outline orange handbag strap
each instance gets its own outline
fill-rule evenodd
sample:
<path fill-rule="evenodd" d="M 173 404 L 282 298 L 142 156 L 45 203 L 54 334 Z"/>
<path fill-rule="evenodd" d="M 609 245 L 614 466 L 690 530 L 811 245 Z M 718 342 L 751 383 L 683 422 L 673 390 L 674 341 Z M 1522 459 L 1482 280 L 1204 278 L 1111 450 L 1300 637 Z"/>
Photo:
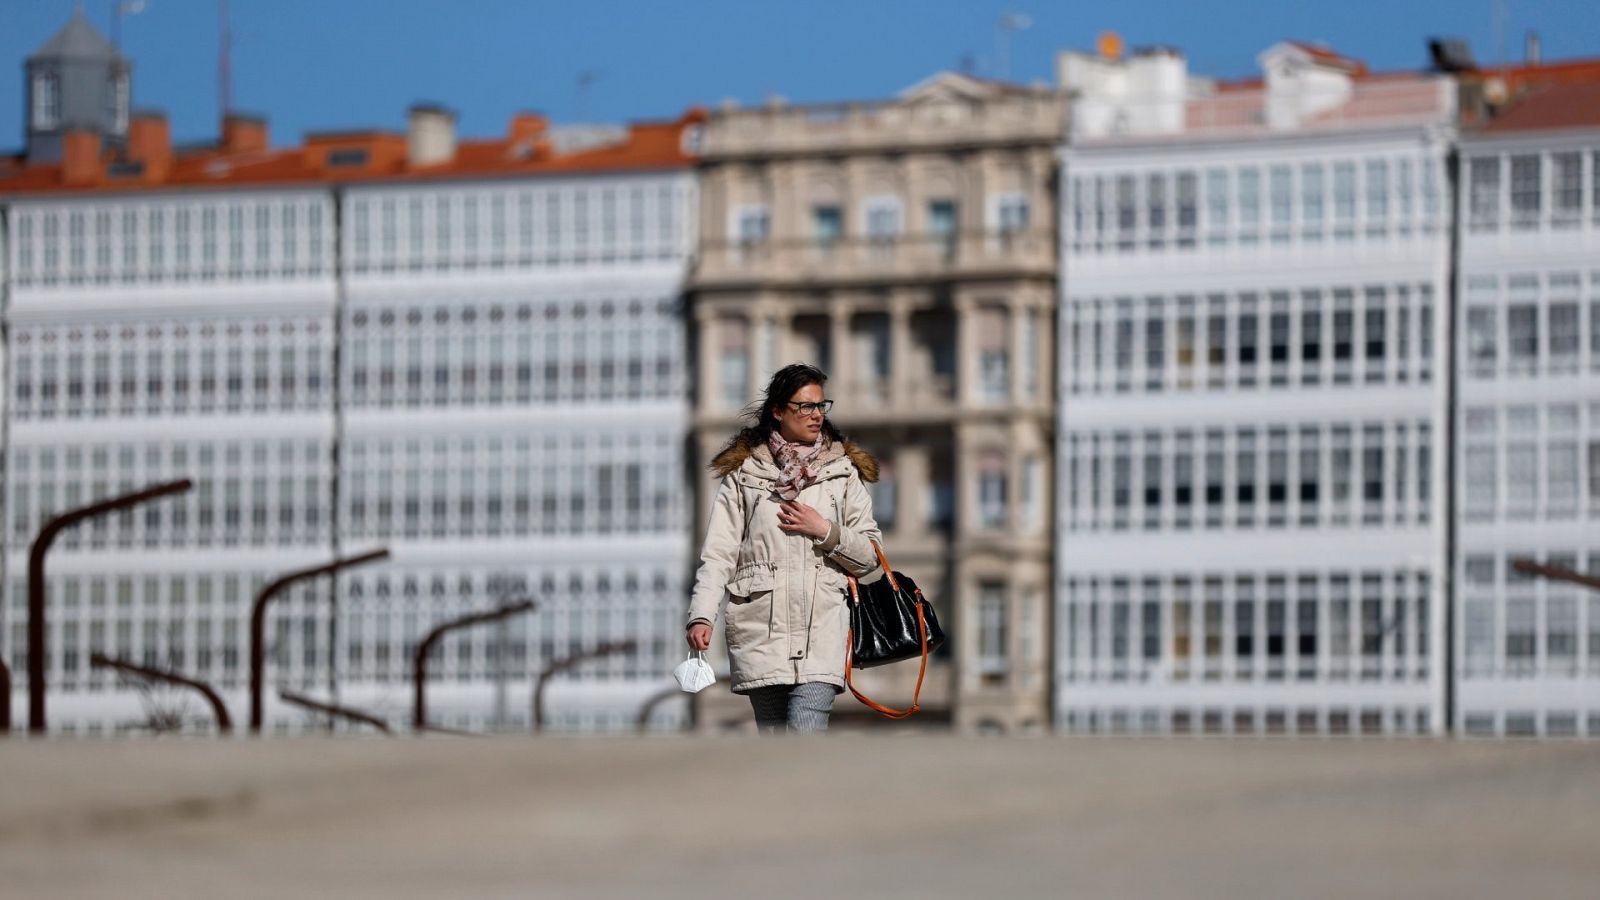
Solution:
<path fill-rule="evenodd" d="M 925 601 L 917 590 L 917 611 L 921 648 L 920 666 L 911 706 L 905 709 L 897 709 L 877 703 L 855 688 L 852 681 L 853 655 L 853 630 L 847 630 L 845 677 L 846 685 L 852 694 L 863 704 L 890 719 L 905 719 L 919 711 L 920 691 L 923 684 L 928 662 L 928 637 L 923 605 Z M 886 577 L 894 590 L 899 591 L 898 583 L 880 546 L 874 540 L 872 544 Z M 848 576 L 848 582 L 852 603 L 859 604 L 858 582 L 854 576 Z"/>

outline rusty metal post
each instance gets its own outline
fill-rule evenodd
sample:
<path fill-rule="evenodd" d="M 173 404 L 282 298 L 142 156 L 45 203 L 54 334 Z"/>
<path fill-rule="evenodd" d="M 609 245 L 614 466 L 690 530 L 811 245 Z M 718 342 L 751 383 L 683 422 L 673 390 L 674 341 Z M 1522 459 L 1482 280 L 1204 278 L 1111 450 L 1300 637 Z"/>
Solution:
<path fill-rule="evenodd" d="M 601 643 L 591 650 L 578 653 L 566 658 L 555 660 L 547 664 L 537 678 L 532 696 L 531 725 L 534 733 L 540 733 L 543 729 L 543 695 L 548 680 L 553 676 L 569 670 L 586 661 L 620 653 L 633 652 L 638 644 L 632 639 L 626 641 Z"/>
<path fill-rule="evenodd" d="M 1525 575 L 1572 583 L 1594 590 L 1600 590 L 1600 576 L 1589 575 L 1566 569 L 1542 564 L 1530 559 L 1523 558 L 1512 560 L 1512 568 Z"/>
<path fill-rule="evenodd" d="M 308 697 L 280 689 L 279 696 L 285 702 L 318 712 L 360 723 L 370 725 L 386 735 L 392 735 L 392 730 L 385 721 L 375 716 L 353 708 L 314 700 Z"/>
<path fill-rule="evenodd" d="M 531 600 L 524 600 L 505 605 L 495 610 L 465 616 L 442 624 L 430 631 L 415 651 L 413 672 L 414 678 L 414 693 L 413 728 L 420 731 L 428 727 L 427 722 L 425 690 L 427 658 L 435 644 L 448 632 L 476 625 L 500 620 L 534 609 L 537 604 Z"/>
<path fill-rule="evenodd" d="M 8 736 L 11 729 L 12 680 L 10 671 L 4 660 L 0 660 L 0 737 Z"/>
<path fill-rule="evenodd" d="M 657 706 L 675 696 L 693 696 L 685 695 L 681 688 L 674 686 L 662 690 L 648 698 L 641 708 L 636 721 L 636 728 L 639 733 L 647 733 L 649 718 Z"/>
<path fill-rule="evenodd" d="M 293 583 L 361 564 L 387 558 L 389 551 L 385 548 L 356 556 L 339 559 L 317 566 L 288 573 L 265 585 L 257 595 L 252 610 L 250 632 L 250 730 L 253 735 L 259 735 L 263 723 L 264 643 L 265 614 L 268 603 L 280 592 Z"/>
<path fill-rule="evenodd" d="M 45 556 L 56 537 L 64 530 L 86 519 L 127 508 L 169 495 L 189 491 L 193 486 L 192 480 L 186 479 L 155 485 L 140 491 L 112 498 L 62 513 L 45 523 L 34 540 L 30 549 L 28 583 L 28 653 L 29 733 L 42 736 L 46 731 L 46 680 L 45 661 L 46 639 L 46 611 Z"/>
<path fill-rule="evenodd" d="M 149 679 L 191 688 L 201 693 L 211 706 L 216 719 L 219 734 L 226 735 L 232 732 L 231 718 L 225 705 L 215 690 L 207 683 L 170 671 L 140 665 L 109 657 L 97 652 L 90 656 L 90 666 L 108 668 L 140 676 Z"/>

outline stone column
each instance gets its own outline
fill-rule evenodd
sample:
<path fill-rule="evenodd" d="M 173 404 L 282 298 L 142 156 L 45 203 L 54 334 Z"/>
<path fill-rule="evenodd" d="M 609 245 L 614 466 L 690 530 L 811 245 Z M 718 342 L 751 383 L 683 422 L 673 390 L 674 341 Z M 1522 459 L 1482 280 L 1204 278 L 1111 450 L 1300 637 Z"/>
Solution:
<path fill-rule="evenodd" d="M 975 336 L 976 314 L 976 302 L 968 295 L 958 292 L 954 299 L 955 313 L 956 374 L 955 403 L 958 409 L 971 406 L 976 400 L 975 393 L 979 369 Z"/>
<path fill-rule="evenodd" d="M 959 419 L 952 433 L 951 447 L 952 481 L 954 508 L 954 526 L 952 534 L 956 541 L 962 541 L 974 531 L 973 520 L 978 498 L 975 458 L 975 426 L 970 422 Z"/>
<path fill-rule="evenodd" d="M 766 306 L 767 313 L 763 320 L 770 323 L 774 331 L 773 350 L 774 358 L 768 362 L 773 371 L 792 362 L 796 361 L 794 325 L 794 311 L 780 299 L 775 299 Z"/>
<path fill-rule="evenodd" d="M 926 534 L 927 496 L 931 482 L 931 471 L 928 450 L 924 444 L 905 444 L 896 449 L 894 458 L 897 500 L 896 528 L 900 534 L 909 536 Z"/>
<path fill-rule="evenodd" d="M 1011 405 L 1021 407 L 1025 402 L 1024 386 L 1029 376 L 1037 378 L 1037 372 L 1026 372 L 1025 367 L 1036 365 L 1036 361 L 1029 361 L 1022 352 L 1025 340 L 1024 331 L 1033 325 L 1030 306 L 1021 294 L 1025 287 L 1019 284 L 1013 287 L 1007 302 L 1007 309 L 1010 320 L 1010 335 L 1008 353 L 1011 363 L 1009 367 L 1011 379 L 1008 389 Z"/>
<path fill-rule="evenodd" d="M 741 317 L 744 323 L 746 338 L 746 350 L 748 362 L 747 379 L 745 389 L 747 399 L 754 399 L 754 392 L 759 388 L 764 358 L 762 331 L 764 303 L 757 301 L 749 306 Z"/>
<path fill-rule="evenodd" d="M 842 292 L 837 292 L 831 299 L 828 307 L 830 354 L 832 371 L 827 373 L 839 396 L 849 402 L 859 398 L 860 394 L 855 362 L 850 344 L 850 321 L 855 309 L 854 301 Z"/>
<path fill-rule="evenodd" d="M 722 338 L 721 327 L 713 310 L 702 302 L 696 305 L 692 324 L 698 331 L 697 353 L 699 361 L 697 384 L 700 412 L 720 409 L 721 399 L 717 393 L 719 355 L 718 346 Z"/>
<path fill-rule="evenodd" d="M 973 247 L 981 247 L 986 236 L 982 233 L 988 228 L 987 194 L 990 181 L 988 166 L 990 153 L 979 150 L 968 157 L 967 176 L 968 196 L 963 204 L 964 208 L 961 212 L 962 225 Z"/>
<path fill-rule="evenodd" d="M 896 411 L 906 411 L 915 401 L 914 365 L 911 357 L 912 339 L 910 328 L 914 299 L 907 289 L 898 289 L 891 294 L 888 308 L 890 356 L 888 398 L 892 409 Z"/>
<path fill-rule="evenodd" d="M 1056 308 L 1052 300 L 1054 296 L 1054 286 L 1052 283 L 1035 311 L 1035 323 L 1039 333 L 1038 374 L 1038 392 L 1034 406 L 1049 415 L 1055 394 L 1054 360 L 1057 324 Z"/>
<path fill-rule="evenodd" d="M 810 234 L 806 218 L 807 210 L 802 201 L 804 193 L 801 183 L 800 164 L 794 161 L 769 163 L 769 171 L 773 172 L 774 250 L 769 275 L 780 277 L 791 275 L 806 268 L 809 263 L 809 248 L 804 245 Z"/>

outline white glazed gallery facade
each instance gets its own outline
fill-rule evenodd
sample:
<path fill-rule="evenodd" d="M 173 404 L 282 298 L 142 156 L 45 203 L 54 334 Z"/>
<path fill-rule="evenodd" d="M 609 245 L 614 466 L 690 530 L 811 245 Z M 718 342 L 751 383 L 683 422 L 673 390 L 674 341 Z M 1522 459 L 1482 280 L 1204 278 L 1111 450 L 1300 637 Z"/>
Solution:
<path fill-rule="evenodd" d="M 1461 614 L 1456 637 L 1461 730 L 1467 735 L 1557 736 L 1600 735 L 1600 593 L 1569 584 L 1522 576 L 1511 561 L 1526 557 L 1574 571 L 1600 571 L 1600 342 L 1600 130 L 1591 127 L 1473 134 L 1461 142 L 1458 384 L 1457 431 L 1457 596 Z"/>
<path fill-rule="evenodd" d="M 1164 80 L 1180 102 L 1176 116 L 1112 115 L 1088 104 L 1062 152 L 1063 287 L 1060 314 L 1055 670 L 1056 727 L 1070 733 L 1432 734 L 1444 728 L 1443 622 L 1446 396 L 1442 357 L 1450 268 L 1444 166 L 1452 135 L 1453 87 L 1441 76 L 1382 86 L 1347 83 L 1340 103 L 1286 115 L 1310 60 L 1290 44 L 1262 54 L 1267 77 L 1257 88 L 1223 92 L 1177 74 Z M 1181 57 L 1158 53 L 1131 66 L 1181 67 Z"/>
<path fill-rule="evenodd" d="M 154 482 L 193 476 L 193 492 L 66 533 L 49 556 L 51 730 L 63 733 L 111 733 L 171 713 L 196 730 L 211 718 L 199 700 L 143 688 L 88 665 L 91 649 L 212 681 L 241 721 L 247 706 L 249 608 L 256 589 L 278 573 L 386 546 L 389 560 L 339 575 L 333 604 L 327 578 L 294 591 L 268 615 L 268 727 L 284 732 L 319 727 L 313 716 L 276 701 L 279 688 L 359 707 L 403 726 L 410 718 L 412 652 L 432 625 L 524 596 L 539 602 L 535 613 L 449 637 L 431 665 L 430 722 L 453 729 L 527 729 L 532 671 L 608 640 L 636 639 L 638 651 L 586 664 L 548 688 L 546 727 L 589 731 L 631 728 L 643 703 L 666 686 L 677 645 L 688 530 L 681 462 L 688 410 L 679 294 L 695 232 L 694 178 L 683 169 L 497 179 L 228 190 L 55 192 L 9 199 L 6 526 L 7 597 L 0 649 L 15 667 L 18 700 L 25 693 L 27 544 L 47 514 Z M 677 727 L 687 707 L 671 702 L 652 718 L 654 727 Z"/>

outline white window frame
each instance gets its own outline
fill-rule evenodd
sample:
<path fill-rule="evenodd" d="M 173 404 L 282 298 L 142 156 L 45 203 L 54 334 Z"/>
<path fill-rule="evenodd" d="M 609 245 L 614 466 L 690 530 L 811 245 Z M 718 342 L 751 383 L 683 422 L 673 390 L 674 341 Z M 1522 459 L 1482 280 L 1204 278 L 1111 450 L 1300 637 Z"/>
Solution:
<path fill-rule="evenodd" d="M 1503 213 L 1502 193 L 1505 179 L 1502 169 L 1502 158 L 1498 156 L 1477 156 L 1468 158 L 1466 169 L 1466 218 L 1469 231 L 1480 232 L 1498 230 L 1501 224 Z"/>
<path fill-rule="evenodd" d="M 114 79 L 113 87 L 112 110 L 113 131 L 118 134 L 125 134 L 128 128 L 131 97 L 130 79 L 127 72 L 119 72 Z"/>
<path fill-rule="evenodd" d="M 822 246 L 830 246 L 844 239 L 845 235 L 844 218 L 842 208 L 836 203 L 819 203 L 811 206 L 811 232 L 810 237 L 813 242 Z M 832 224 L 836 230 L 831 234 L 824 233 L 822 226 L 824 219 L 822 215 L 825 211 L 831 213 Z"/>
<path fill-rule="evenodd" d="M 1027 231 L 1032 225 L 1031 200 L 1025 192 L 998 192 L 990 196 L 989 209 L 989 230 L 1002 234 L 1013 234 Z M 1011 221 L 1015 210 L 1021 210 L 1020 222 Z"/>
<path fill-rule="evenodd" d="M 1008 523 L 1009 479 L 1007 469 L 1003 466 L 997 469 L 980 469 L 977 474 L 977 485 L 978 501 L 976 510 L 978 517 L 977 527 L 984 530 L 1004 530 Z"/>
<path fill-rule="evenodd" d="M 865 198 L 862 204 L 861 232 L 870 241 L 878 242 L 891 241 L 899 238 L 904 232 L 904 208 L 900 197 L 893 195 L 873 195 Z M 887 230 L 880 229 L 881 225 L 888 225 Z"/>
<path fill-rule="evenodd" d="M 730 216 L 729 223 L 729 231 L 735 243 L 746 246 L 762 243 L 771 238 L 771 217 L 769 207 L 763 204 L 743 204 L 735 207 Z M 746 234 L 746 224 L 760 222 L 759 233 L 751 235 Z"/>
<path fill-rule="evenodd" d="M 1004 582 L 985 582 L 980 584 L 978 595 L 978 669 L 982 676 L 1004 676 L 1009 672 L 1010 664 L 1007 629 L 1008 599 Z"/>
<path fill-rule="evenodd" d="M 58 74 L 53 72 L 40 72 L 33 76 L 31 85 L 33 128 L 42 131 L 53 130 L 60 127 L 61 119 L 61 99 L 60 78 Z"/>

